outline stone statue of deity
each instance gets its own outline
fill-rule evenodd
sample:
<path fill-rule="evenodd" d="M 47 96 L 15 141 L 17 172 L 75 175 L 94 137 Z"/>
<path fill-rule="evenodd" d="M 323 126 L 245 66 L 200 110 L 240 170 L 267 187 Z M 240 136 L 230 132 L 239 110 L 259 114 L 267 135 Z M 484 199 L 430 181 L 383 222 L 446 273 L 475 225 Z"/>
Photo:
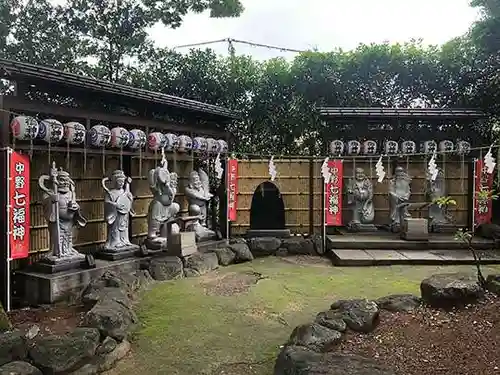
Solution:
<path fill-rule="evenodd" d="M 153 197 L 148 210 L 148 235 L 145 243 L 146 247 L 153 250 L 166 249 L 168 236 L 167 229 L 167 222 L 175 218 L 180 211 L 180 207 L 178 203 L 174 202 L 175 196 L 177 192 L 177 174 L 169 172 L 166 159 L 163 159 L 160 165 L 156 168 L 150 170 L 148 176 L 150 187 Z"/>
<path fill-rule="evenodd" d="M 86 257 L 73 248 L 73 230 L 75 226 L 82 227 L 86 225 L 87 221 L 81 213 L 80 207 L 76 201 L 75 184 L 68 173 L 61 168 L 57 169 L 54 161 L 49 175 L 43 175 L 39 177 L 39 188 L 44 191 L 43 199 L 44 215 L 48 225 L 50 241 L 50 254 L 46 259 L 52 262 L 67 261 L 81 261 Z"/>
<path fill-rule="evenodd" d="M 349 230 L 355 231 L 366 230 L 377 230 L 373 223 L 375 213 L 373 201 L 373 185 L 370 179 L 366 175 L 362 168 L 356 168 L 355 173 L 355 178 L 350 180 L 348 184 L 347 190 L 348 204 L 352 206 L 352 219 L 347 226 Z"/>
<path fill-rule="evenodd" d="M 411 217 L 408 211 L 408 206 L 403 203 L 408 203 L 411 195 L 411 182 L 412 180 L 404 169 L 399 165 L 395 170 L 394 176 L 389 180 L 389 197 L 391 228 L 394 229 L 399 229 L 404 218 Z"/>
<path fill-rule="evenodd" d="M 188 208 L 190 216 L 198 216 L 199 220 L 195 222 L 189 229 L 195 232 L 197 241 L 208 239 L 215 237 L 215 232 L 207 227 L 208 205 L 213 196 L 209 190 L 209 179 L 207 173 L 201 168 L 196 171 L 192 171 L 189 176 L 189 182 L 185 189 L 185 193 L 188 201 L 189 206 Z"/>
<path fill-rule="evenodd" d="M 137 250 L 138 246 L 131 243 L 129 237 L 129 226 L 130 216 L 134 216 L 135 213 L 132 207 L 133 203 L 133 196 L 130 191 L 131 178 L 126 176 L 124 172 L 120 170 L 116 170 L 112 173 L 111 178 L 106 177 L 102 179 L 102 185 L 105 192 L 104 209 L 105 218 L 107 225 L 107 240 L 104 247 L 104 252 L 119 252 L 129 250 Z M 108 188 L 107 183 L 108 181 L 112 182 Z"/>
<path fill-rule="evenodd" d="M 435 203 L 431 203 L 429 207 L 429 220 L 430 218 L 429 226 L 432 231 L 440 231 L 446 227 L 450 226 L 452 217 L 447 211 L 445 207 L 441 207 Z M 428 201 L 433 202 L 437 199 L 447 196 L 446 195 L 445 177 L 444 172 L 441 168 L 438 168 L 437 178 L 433 181 L 428 175 L 427 180 L 426 192 Z"/>

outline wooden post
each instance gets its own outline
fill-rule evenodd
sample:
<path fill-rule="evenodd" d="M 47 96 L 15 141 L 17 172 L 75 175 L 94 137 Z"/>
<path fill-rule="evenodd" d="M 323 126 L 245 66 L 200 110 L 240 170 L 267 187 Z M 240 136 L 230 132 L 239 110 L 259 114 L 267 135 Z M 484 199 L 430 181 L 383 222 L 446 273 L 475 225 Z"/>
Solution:
<path fill-rule="evenodd" d="M 314 191 L 315 169 L 315 161 L 312 157 L 309 160 L 309 234 L 312 235 L 314 234 Z"/>

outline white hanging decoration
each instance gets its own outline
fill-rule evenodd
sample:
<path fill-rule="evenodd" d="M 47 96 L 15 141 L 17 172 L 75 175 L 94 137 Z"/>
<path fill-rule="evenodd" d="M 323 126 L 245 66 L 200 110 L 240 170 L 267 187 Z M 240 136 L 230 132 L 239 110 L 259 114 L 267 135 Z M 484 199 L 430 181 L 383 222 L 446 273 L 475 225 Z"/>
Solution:
<path fill-rule="evenodd" d="M 330 169 L 328 165 L 329 161 L 329 160 L 328 156 L 324 161 L 321 168 L 321 173 L 325 184 L 329 182 L 331 177 L 331 173 Z"/>
<path fill-rule="evenodd" d="M 382 156 L 380 156 L 375 166 L 376 172 L 376 174 L 378 178 L 378 182 L 380 183 L 384 180 L 386 173 L 384 170 L 383 162 L 382 160 Z"/>
<path fill-rule="evenodd" d="M 434 153 L 429 161 L 428 166 L 428 177 L 430 180 L 431 181 L 435 181 L 438 175 L 439 170 L 438 170 L 436 162 L 436 153 Z"/>
<path fill-rule="evenodd" d="M 494 158 L 492 154 L 492 147 L 491 145 L 488 151 L 484 157 L 484 163 L 486 167 L 486 171 L 488 174 L 492 174 L 496 165 L 495 159 Z"/>
<path fill-rule="evenodd" d="M 271 181 L 275 181 L 277 174 L 276 167 L 274 163 L 274 157 L 273 155 L 270 159 L 269 164 L 269 171 L 270 179 Z"/>
<path fill-rule="evenodd" d="M 221 180 L 224 170 L 223 170 L 221 161 L 220 156 L 220 152 L 216 157 L 214 162 L 214 166 L 217 180 Z"/>

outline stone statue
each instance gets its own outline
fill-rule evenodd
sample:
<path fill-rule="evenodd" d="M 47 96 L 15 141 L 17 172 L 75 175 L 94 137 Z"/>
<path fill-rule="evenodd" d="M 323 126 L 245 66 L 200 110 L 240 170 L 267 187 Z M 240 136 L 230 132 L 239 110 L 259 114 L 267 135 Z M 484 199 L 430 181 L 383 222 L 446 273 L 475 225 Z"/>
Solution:
<path fill-rule="evenodd" d="M 428 175 L 426 188 L 427 198 L 431 203 L 429 207 L 429 226 L 431 231 L 440 232 L 451 225 L 452 218 L 447 209 L 447 207 L 440 207 L 437 203 L 432 203 L 437 199 L 445 197 L 446 195 L 445 177 L 444 172 L 441 168 L 438 168 L 438 173 L 436 179 L 433 181 Z"/>
<path fill-rule="evenodd" d="M 209 192 L 209 179 L 207 173 L 200 168 L 198 171 L 192 171 L 189 176 L 189 182 L 186 187 L 185 192 L 189 206 L 189 216 L 198 216 L 199 220 L 193 223 L 189 229 L 195 231 L 196 237 L 198 241 L 215 237 L 215 232 L 207 227 L 208 204 L 214 195 Z"/>
<path fill-rule="evenodd" d="M 130 191 L 131 178 L 126 176 L 124 172 L 120 170 L 115 170 L 112 174 L 111 179 L 107 177 L 102 179 L 102 186 L 105 191 L 104 212 L 107 225 L 107 240 L 104 247 L 104 251 L 109 252 L 119 252 L 129 250 L 137 250 L 138 246 L 131 243 L 129 239 L 129 222 L 130 216 L 134 216 L 135 213 L 132 207 L 133 201 L 133 196 Z M 108 189 L 106 183 L 111 180 L 111 185 Z"/>
<path fill-rule="evenodd" d="M 149 176 L 148 176 L 150 187 L 153 197 L 148 210 L 148 234 L 145 244 L 147 248 L 154 250 L 166 249 L 168 235 L 167 230 L 167 222 L 175 218 L 180 211 L 180 207 L 178 203 L 174 202 L 175 196 L 177 192 L 177 174 L 169 172 L 166 159 L 164 158 L 158 167 L 149 171 Z"/>
<path fill-rule="evenodd" d="M 348 204 L 352 206 L 352 221 L 347 225 L 348 229 L 353 231 L 368 230 L 377 230 L 373 223 L 375 213 L 373 201 L 373 185 L 370 179 L 367 177 L 362 168 L 356 168 L 355 173 L 355 178 L 350 180 L 347 188 L 348 200 Z"/>
<path fill-rule="evenodd" d="M 403 219 L 411 216 L 408 211 L 408 206 L 403 204 L 409 201 L 411 193 L 411 182 L 412 180 L 407 173 L 402 167 L 398 166 L 395 170 L 394 176 L 389 180 L 389 196 L 391 228 L 394 230 L 399 230 Z"/>
<path fill-rule="evenodd" d="M 76 201 L 75 184 L 68 173 L 61 168 L 58 170 L 54 162 L 50 171 L 50 175 L 42 175 L 39 179 L 39 186 L 44 192 L 43 200 L 44 212 L 48 225 L 50 240 L 50 247 L 51 253 L 46 259 L 52 262 L 56 263 L 60 261 L 81 261 L 86 257 L 73 248 L 73 230 L 74 226 L 84 227 L 88 221 L 81 215 L 80 207 Z M 51 188 L 47 187 L 47 183 L 52 184 Z"/>

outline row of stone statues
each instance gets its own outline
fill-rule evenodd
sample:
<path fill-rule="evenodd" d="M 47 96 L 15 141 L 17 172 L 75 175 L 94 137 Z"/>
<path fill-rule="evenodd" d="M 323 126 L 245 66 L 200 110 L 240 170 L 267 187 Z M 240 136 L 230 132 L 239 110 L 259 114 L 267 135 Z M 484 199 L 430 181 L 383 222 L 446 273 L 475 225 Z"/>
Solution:
<path fill-rule="evenodd" d="M 347 226 L 351 231 L 370 231 L 376 229 L 373 223 L 375 214 L 375 210 L 373 200 L 373 185 L 371 179 L 367 177 L 362 168 L 356 168 L 354 178 L 348 181 L 347 190 L 347 200 L 352 210 L 352 219 Z M 394 176 L 389 181 L 388 194 L 390 211 L 389 216 L 389 225 L 392 230 L 398 231 L 404 218 L 411 217 L 408 210 L 411 193 L 411 178 L 402 166 L 395 167 Z M 443 209 L 438 204 L 432 203 L 437 199 L 445 196 L 445 179 L 443 170 L 439 169 L 437 177 L 435 180 L 428 179 L 428 185 L 426 189 L 427 197 L 429 204 L 429 218 L 431 227 L 438 227 L 441 225 L 448 225 L 450 220 Z"/>
<path fill-rule="evenodd" d="M 39 177 L 39 185 L 44 193 L 43 201 L 45 218 L 48 224 L 50 241 L 50 253 L 46 259 L 54 263 L 65 261 L 79 261 L 85 257 L 73 247 L 73 228 L 84 227 L 87 223 L 76 200 L 75 185 L 68 172 L 57 168 L 54 162 L 49 174 Z M 169 172 L 167 162 L 164 158 L 158 167 L 149 171 L 148 180 L 153 197 L 149 205 L 147 218 L 148 230 L 147 237 L 144 243 L 147 248 L 154 250 L 166 250 L 169 234 L 179 232 L 179 217 L 180 205 L 174 201 L 178 190 L 178 175 L 174 172 Z M 107 227 L 107 238 L 102 251 L 109 253 L 132 252 L 138 250 L 139 246 L 131 243 L 129 235 L 130 217 L 135 215 L 133 208 L 134 199 L 130 189 L 131 180 L 122 170 L 115 170 L 110 177 L 102 178 L 102 186 L 105 192 L 104 207 L 104 214 Z M 197 241 L 213 238 L 216 232 L 207 227 L 208 205 L 213 196 L 209 190 L 209 178 L 206 172 L 201 168 L 190 173 L 189 182 L 185 189 L 185 193 L 189 206 L 189 223 L 185 230 L 194 232 Z"/>

